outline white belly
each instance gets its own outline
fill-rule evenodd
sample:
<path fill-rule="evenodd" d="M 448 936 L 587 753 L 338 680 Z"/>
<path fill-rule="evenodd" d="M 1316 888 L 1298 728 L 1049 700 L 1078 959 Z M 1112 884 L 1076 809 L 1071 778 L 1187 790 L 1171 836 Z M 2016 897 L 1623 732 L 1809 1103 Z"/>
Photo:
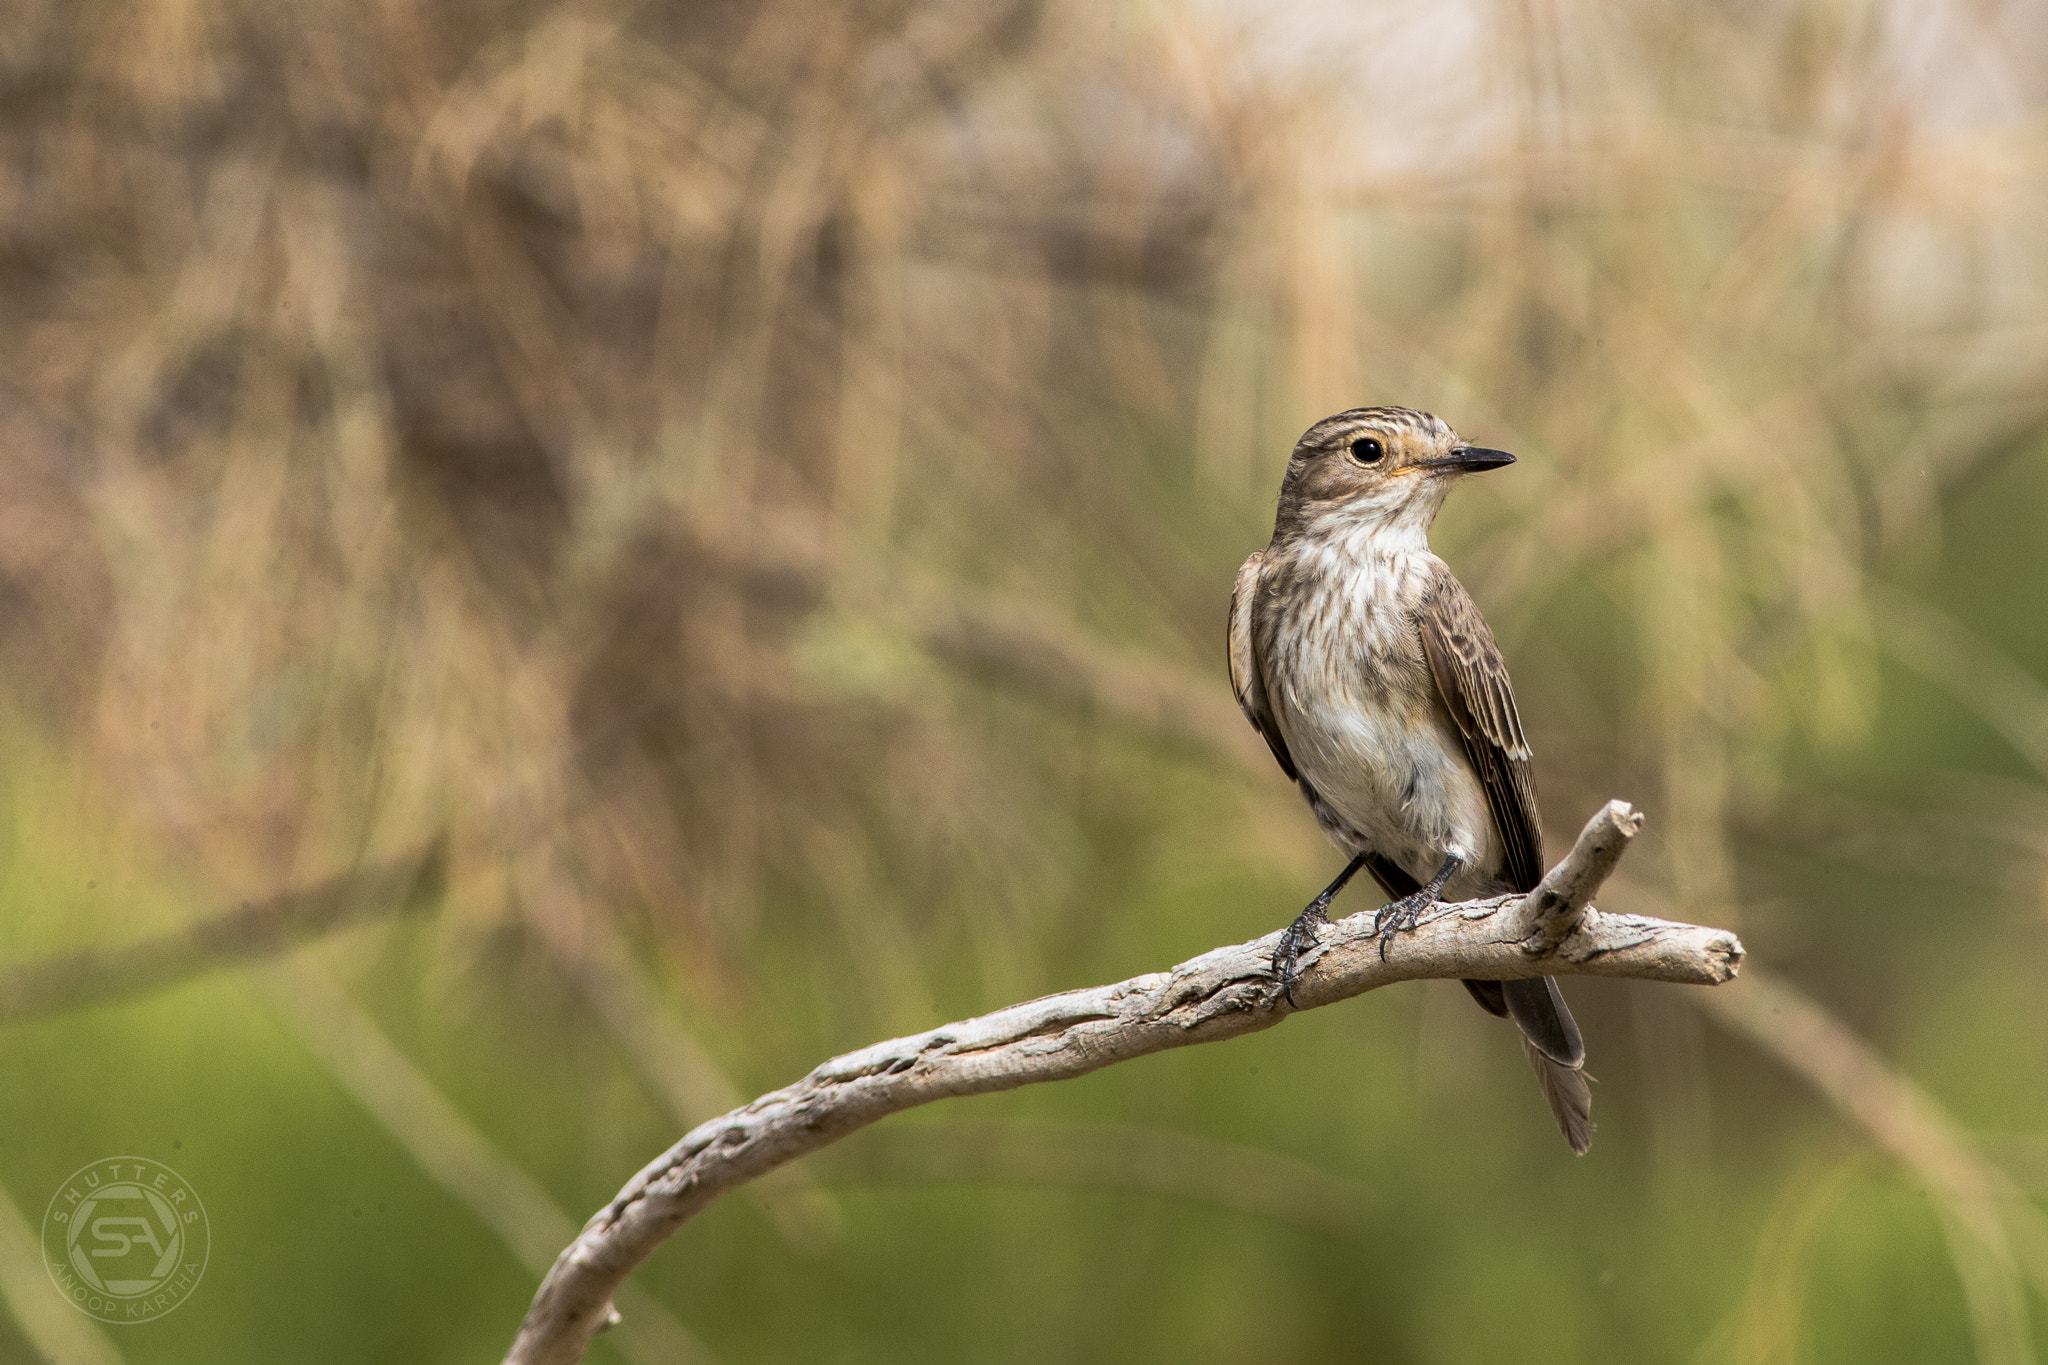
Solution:
<path fill-rule="evenodd" d="M 1330 699 L 1283 717 L 1281 722 L 1300 774 L 1340 819 L 1342 827 L 1325 830 L 1346 853 L 1376 852 L 1393 860 L 1419 882 L 1426 882 L 1451 855 L 1468 866 L 1449 886 L 1455 894 L 1486 894 L 1492 890 L 1501 864 L 1501 850 L 1483 789 L 1447 716 L 1411 717 L 1356 697 Z"/>
<path fill-rule="evenodd" d="M 1461 734 L 1441 702 L 1400 594 L 1366 593 L 1360 580 L 1347 573 L 1304 606 L 1299 619 L 1274 621 L 1263 663 L 1268 697 L 1299 774 L 1329 809 L 1318 814 L 1327 835 L 1346 854 L 1373 852 L 1389 858 L 1419 882 L 1427 882 L 1451 855 L 1467 865 L 1446 889 L 1454 899 L 1499 891 L 1504 852 L 1482 786 L 1465 753 Z"/>

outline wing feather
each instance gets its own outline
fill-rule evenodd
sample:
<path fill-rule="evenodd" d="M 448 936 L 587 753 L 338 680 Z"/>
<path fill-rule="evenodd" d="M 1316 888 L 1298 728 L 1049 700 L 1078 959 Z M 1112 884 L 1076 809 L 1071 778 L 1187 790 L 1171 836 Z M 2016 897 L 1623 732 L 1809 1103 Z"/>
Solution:
<path fill-rule="evenodd" d="M 1543 874 L 1542 832 L 1535 798 L 1529 748 L 1521 726 L 1505 664 L 1488 627 L 1468 593 L 1446 567 L 1440 565 L 1416 621 L 1440 696 L 1460 729 L 1468 755 L 1478 773 L 1506 853 L 1505 875 L 1518 890 L 1532 890 Z"/>
<path fill-rule="evenodd" d="M 1265 550 L 1250 554 L 1237 575 L 1232 593 L 1228 633 L 1228 656 L 1230 677 L 1234 695 L 1247 718 L 1264 739 L 1287 777 L 1299 781 L 1298 774 L 1267 698 L 1257 648 L 1255 617 Z"/>
<path fill-rule="evenodd" d="M 1529 748 L 1522 730 L 1505 664 L 1481 614 L 1448 568 L 1438 564 L 1428 597 L 1417 615 L 1418 628 L 1439 694 L 1461 731 L 1466 751 L 1481 779 L 1506 855 L 1503 873 L 1515 889 L 1534 889 L 1543 872 L 1541 827 L 1535 800 Z M 1554 1117 L 1575 1153 L 1587 1152 L 1593 1135 L 1590 1088 L 1582 1070 L 1585 1046 L 1554 980 L 1540 978 L 1507 982 L 1465 982 L 1483 1008 L 1511 1016 L 1523 1034 L 1524 1047 Z"/>

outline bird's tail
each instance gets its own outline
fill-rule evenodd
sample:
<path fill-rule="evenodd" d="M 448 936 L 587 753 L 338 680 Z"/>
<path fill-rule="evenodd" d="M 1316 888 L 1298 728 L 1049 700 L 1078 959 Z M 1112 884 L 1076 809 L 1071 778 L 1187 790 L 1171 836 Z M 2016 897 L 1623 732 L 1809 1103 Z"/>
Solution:
<path fill-rule="evenodd" d="M 1590 1117 L 1591 1099 L 1590 1086 L 1582 1068 L 1567 1067 L 1544 1055 L 1525 1034 L 1523 1041 L 1525 1051 L 1538 1078 L 1546 1100 L 1559 1127 L 1575 1154 L 1583 1155 L 1589 1150 L 1595 1126 Z"/>
<path fill-rule="evenodd" d="M 1594 1126 L 1590 1118 L 1591 1092 L 1583 1067 L 1585 1052 L 1580 1032 L 1553 978 L 1539 977 L 1501 982 L 1503 1004 L 1522 1032 L 1525 1051 L 1536 1073 L 1553 1116 L 1574 1152 L 1582 1155 L 1589 1149 Z"/>

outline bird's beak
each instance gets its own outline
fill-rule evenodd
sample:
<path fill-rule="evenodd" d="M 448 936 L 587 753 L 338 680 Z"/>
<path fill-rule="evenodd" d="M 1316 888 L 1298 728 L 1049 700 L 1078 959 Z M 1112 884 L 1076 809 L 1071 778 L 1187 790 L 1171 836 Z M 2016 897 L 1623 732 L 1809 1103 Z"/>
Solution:
<path fill-rule="evenodd" d="M 1418 468 L 1446 474 L 1465 474 L 1498 468 L 1515 462 L 1516 457 L 1504 451 L 1474 447 L 1459 447 L 1446 457 L 1419 463 Z"/>

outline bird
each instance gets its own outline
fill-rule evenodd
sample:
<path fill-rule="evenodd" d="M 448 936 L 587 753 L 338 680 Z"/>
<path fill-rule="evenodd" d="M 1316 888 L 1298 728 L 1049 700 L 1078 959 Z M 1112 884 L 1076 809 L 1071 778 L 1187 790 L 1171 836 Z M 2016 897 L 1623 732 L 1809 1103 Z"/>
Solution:
<path fill-rule="evenodd" d="M 1234 582 L 1228 628 L 1228 667 L 1236 700 L 1347 865 L 1281 935 L 1270 965 L 1290 1003 L 1302 953 L 1314 943 L 1335 897 L 1362 867 L 1391 899 L 1375 921 L 1383 956 L 1390 935 L 1411 929 L 1433 902 L 1530 892 L 1543 875 L 1543 844 L 1528 747 L 1501 652 L 1468 591 L 1429 547 L 1428 531 L 1452 487 L 1467 475 L 1512 464 L 1514 455 L 1465 443 L 1440 417 L 1405 407 L 1352 408 L 1314 423 L 1294 446 L 1282 484 L 1271 542 L 1247 557 Z M 1463 982 L 1480 1006 L 1517 1024 L 1551 1112 L 1575 1154 L 1588 1151 L 1593 1128 L 1582 1035 L 1554 979 Z"/>

